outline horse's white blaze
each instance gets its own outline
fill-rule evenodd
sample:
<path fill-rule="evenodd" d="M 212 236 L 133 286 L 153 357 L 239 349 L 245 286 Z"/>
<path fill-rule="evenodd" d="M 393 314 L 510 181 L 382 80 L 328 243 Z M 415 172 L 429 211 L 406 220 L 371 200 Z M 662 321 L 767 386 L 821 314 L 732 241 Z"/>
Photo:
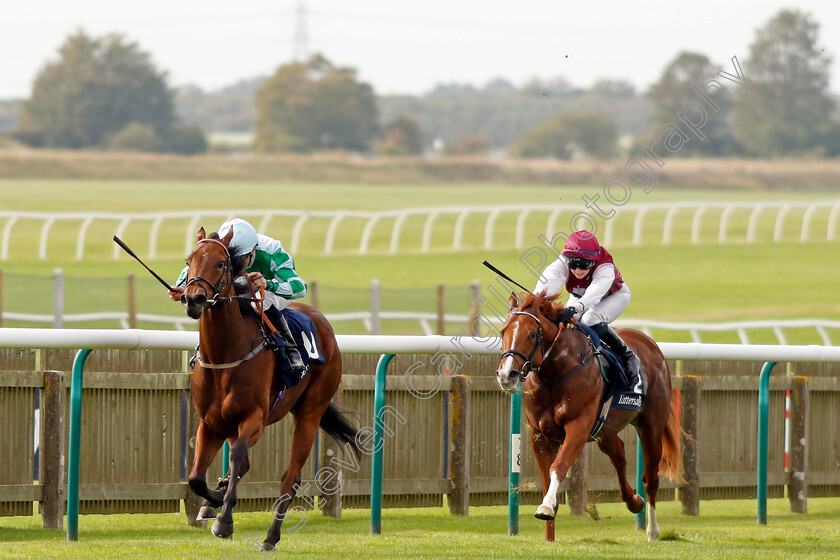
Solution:
<path fill-rule="evenodd" d="M 513 356 L 508 356 L 504 362 L 498 373 L 505 376 L 509 375 L 513 365 Z"/>
<path fill-rule="evenodd" d="M 514 362 L 513 356 L 508 356 L 504 362 L 501 367 L 497 372 L 497 376 L 501 379 L 502 378 L 507 379 L 512 369 Z M 517 322 L 514 326 L 513 336 L 513 340 L 515 342 L 518 331 L 519 325 Z"/>
<path fill-rule="evenodd" d="M 557 495 L 559 487 L 559 482 L 557 474 L 555 471 L 550 471 L 550 482 L 548 490 L 541 505 L 552 509 L 553 511 L 557 503 Z"/>
<path fill-rule="evenodd" d="M 660 535 L 660 529 L 656 520 L 655 507 L 653 506 L 649 506 L 648 509 L 647 528 L 646 532 L 648 537 L 649 542 L 653 542 L 657 541 Z"/>

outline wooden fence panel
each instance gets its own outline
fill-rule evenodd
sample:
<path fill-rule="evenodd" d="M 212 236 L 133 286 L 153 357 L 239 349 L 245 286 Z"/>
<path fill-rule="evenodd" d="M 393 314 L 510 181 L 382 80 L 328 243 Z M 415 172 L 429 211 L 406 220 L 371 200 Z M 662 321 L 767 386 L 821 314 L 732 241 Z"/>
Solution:
<path fill-rule="evenodd" d="M 181 373 L 106 373 L 85 371 L 83 396 L 80 471 L 80 513 L 154 513 L 179 511 L 181 497 L 176 487 L 181 482 L 182 438 L 182 391 L 188 387 L 188 375 Z M 109 486 L 122 488 L 118 494 L 102 490 Z"/>
<path fill-rule="evenodd" d="M 451 381 L 438 375 L 429 355 L 399 355 L 392 360 L 386 382 L 386 407 L 388 411 L 384 417 L 383 507 L 413 507 L 442 505 L 442 495 L 448 491 L 448 482 L 444 471 L 448 433 L 447 393 Z M 374 424 L 373 392 L 377 357 L 372 356 L 345 356 L 344 407 L 357 415 L 357 425 L 362 428 L 372 428 Z M 346 467 L 343 472 L 346 483 L 343 500 L 345 507 L 369 507 L 371 456 L 363 453 L 357 464 L 345 455 L 345 462 L 354 462 L 355 473 Z"/>
<path fill-rule="evenodd" d="M 195 435 L 181 433 L 181 397 L 189 387 L 189 376 L 181 373 L 184 352 L 98 351 L 92 352 L 85 375 L 81 477 L 82 512 L 178 511 L 187 488 L 180 480 L 182 438 Z M 387 382 L 384 453 L 384 507 L 438 506 L 449 489 L 445 466 L 448 461 L 448 394 L 452 382 L 427 355 L 399 355 L 392 361 Z M 682 362 L 673 371 L 701 376 L 700 479 L 701 497 L 755 497 L 758 363 Z M 497 364 L 496 356 L 473 356 L 456 367 L 456 355 L 449 360 L 450 373 L 470 375 L 471 404 L 470 495 L 472 505 L 506 504 L 509 457 L 509 423 L 510 397 L 499 390 L 493 373 Z M 29 515 L 41 489 L 31 484 L 35 389 L 43 384 L 43 372 L 0 373 L 0 407 L 4 412 L 4 424 L 0 429 L 0 449 L 22 450 L 9 455 L 0 484 L 0 514 Z M 840 365 L 795 364 L 788 369 L 811 377 L 811 440 L 808 446 L 808 480 L 810 496 L 837 495 L 840 491 L 840 431 L 819 428 L 840 423 Z M 269 428 L 251 455 L 251 470 L 241 487 L 240 511 L 269 509 L 279 496 L 280 479 L 288 461 L 293 420 L 289 417 Z M 378 355 L 349 355 L 344 357 L 344 406 L 356 426 L 372 429 L 374 377 Z M 769 451 L 770 496 L 781 496 L 787 479 L 784 464 L 784 390 L 791 384 L 781 363 L 771 376 Z M 586 448 L 590 501 L 618 500 L 615 472 L 606 457 L 592 444 Z M 345 456 L 343 507 L 369 507 L 371 456 L 365 453 L 357 462 Z M 523 413 L 521 497 L 523 505 L 540 501 L 542 491 Z M 18 351 L 8 354 L 9 362 L 70 370 L 74 351 Z M 634 486 L 636 438 L 633 428 L 622 432 L 628 463 L 628 476 Z M 311 483 L 324 461 L 313 451 L 301 477 Z M 221 472 L 221 452 L 207 474 L 210 485 Z M 305 489 L 310 499 L 320 493 L 312 483 Z M 667 482 L 661 500 L 674 495 Z"/>
<path fill-rule="evenodd" d="M 840 472 L 840 431 L 836 428 L 840 423 L 840 374 L 832 378 L 810 378 L 810 413 L 809 421 L 810 425 L 807 458 L 806 478 L 808 485 L 808 495 L 812 497 L 833 496 L 840 495 L 840 481 L 836 475 Z M 832 472 L 835 476 L 831 477 Z"/>
<path fill-rule="evenodd" d="M 0 516 L 33 515 L 32 501 L 40 499 L 40 487 L 33 485 L 34 469 L 34 413 L 36 394 L 36 387 L 43 385 L 43 376 L 28 372 L 0 370 L 0 411 L 2 411 L 2 425 L 0 425 L 0 448 L 3 458 L 3 467 L 0 471 Z"/>

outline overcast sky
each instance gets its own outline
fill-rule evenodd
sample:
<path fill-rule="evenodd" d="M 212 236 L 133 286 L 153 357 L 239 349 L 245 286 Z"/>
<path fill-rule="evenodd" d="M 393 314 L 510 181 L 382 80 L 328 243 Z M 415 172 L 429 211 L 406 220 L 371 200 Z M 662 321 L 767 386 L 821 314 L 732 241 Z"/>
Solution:
<path fill-rule="evenodd" d="M 706 54 L 717 65 L 728 68 L 733 55 L 745 61 L 756 30 L 781 9 L 789 6 L 811 13 L 821 25 L 820 42 L 833 57 L 831 90 L 837 93 L 840 68 L 840 6 L 826 0 L 806 0 L 793 3 L 774 0 L 636 0 L 632 2 L 570 2 L 546 0 L 508 2 L 425 0 L 421 2 L 306 0 L 306 29 L 309 52 L 321 52 L 337 64 L 357 67 L 361 79 L 370 83 L 378 94 L 424 93 L 440 82 L 483 84 L 498 76 L 519 85 L 534 77 L 548 78 L 560 75 L 577 86 L 587 87 L 600 78 L 625 79 L 644 90 L 658 79 L 665 65 L 684 49 Z M 139 3 L 110 0 L 3 0 L 0 9 L 0 60 L 2 64 L 0 99 L 29 96 L 33 79 L 48 61 L 57 59 L 57 50 L 69 34 L 81 28 L 94 37 L 115 31 L 125 35 L 151 54 L 157 67 L 168 72 L 170 86 L 194 84 L 211 91 L 243 79 L 268 74 L 292 59 L 299 0 L 145 0 Z"/>

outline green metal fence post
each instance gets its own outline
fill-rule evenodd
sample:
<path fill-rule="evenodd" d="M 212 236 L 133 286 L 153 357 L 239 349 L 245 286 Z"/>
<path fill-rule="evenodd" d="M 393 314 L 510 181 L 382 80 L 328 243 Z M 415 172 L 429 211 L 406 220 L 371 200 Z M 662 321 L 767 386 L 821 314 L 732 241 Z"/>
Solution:
<path fill-rule="evenodd" d="M 92 350 L 88 349 L 82 349 L 77 351 L 72 368 L 72 379 L 71 383 L 69 440 L 67 508 L 67 528 L 66 541 L 78 541 L 79 485 L 80 441 L 83 374 L 85 361 Z"/>
<path fill-rule="evenodd" d="M 646 502 L 647 497 L 642 478 L 644 470 L 644 457 L 641 442 L 641 438 L 637 437 L 636 483 L 636 493 L 642 497 L 645 501 L 645 503 L 641 511 L 636 514 L 636 522 L 635 524 L 636 530 L 645 530 L 646 512 L 647 503 Z"/>
<path fill-rule="evenodd" d="M 518 535 L 519 529 L 519 488 L 521 465 L 521 409 L 522 383 L 520 383 L 515 393 L 511 395 L 510 432 L 510 457 L 509 480 L 509 492 L 508 535 L 513 536 Z"/>
<path fill-rule="evenodd" d="M 759 384 L 759 414 L 757 438 L 758 451 L 757 466 L 757 525 L 767 525 L 767 476 L 769 405 L 769 380 L 771 371 L 778 362 L 766 362 L 761 370 Z"/>
<path fill-rule="evenodd" d="M 227 476 L 229 471 L 229 445 L 226 439 L 223 445 L 223 453 L 222 462 L 223 460 L 222 469 L 222 474 L 223 478 Z"/>
<path fill-rule="evenodd" d="M 382 485 L 383 443 L 383 428 L 380 420 L 385 404 L 385 382 L 388 365 L 395 355 L 391 354 L 382 354 L 378 363 L 375 379 L 373 441 L 374 449 L 372 460 L 371 489 L 371 535 L 381 534 Z"/>

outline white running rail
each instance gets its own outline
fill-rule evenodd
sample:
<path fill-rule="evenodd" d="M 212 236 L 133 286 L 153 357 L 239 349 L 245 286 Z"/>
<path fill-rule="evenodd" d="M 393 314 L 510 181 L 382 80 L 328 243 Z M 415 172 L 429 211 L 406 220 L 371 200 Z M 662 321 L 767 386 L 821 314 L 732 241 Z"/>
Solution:
<path fill-rule="evenodd" d="M 693 342 L 701 343 L 703 333 L 718 333 L 735 332 L 741 344 L 751 344 L 748 331 L 772 330 L 778 343 L 783 345 L 788 344 L 789 331 L 814 331 L 825 346 L 835 345 L 828 331 L 836 331 L 840 336 L 840 321 L 823 319 L 778 319 L 706 323 L 672 322 L 640 318 L 640 319 L 625 318 L 617 320 L 613 325 L 618 328 L 632 327 L 651 335 L 654 330 L 687 333 Z M 425 335 L 433 335 L 438 318 L 437 313 L 386 311 L 379 311 L 379 321 L 389 321 L 418 322 Z M 100 312 L 63 316 L 63 322 L 77 324 L 91 322 L 115 321 L 123 328 L 129 328 L 129 314 L 125 312 Z M 178 330 L 195 330 L 195 320 L 182 316 L 137 313 L 137 322 L 162 324 Z M 326 317 L 332 323 L 361 322 L 370 333 L 374 314 L 367 310 L 353 312 L 327 313 Z M 3 312 L 3 319 L 27 323 L 53 324 L 54 315 Z M 462 325 L 465 331 L 468 321 L 472 318 L 465 314 L 444 314 L 445 323 Z M 484 317 L 488 323 L 498 326 L 502 323 L 501 319 Z M 655 337 L 660 340 L 664 338 L 661 333 Z M 487 325 L 481 325 L 485 330 Z"/>
<path fill-rule="evenodd" d="M 524 248 L 527 243 L 526 228 L 534 224 L 545 225 L 545 236 L 551 240 L 557 232 L 570 232 L 568 221 L 581 214 L 582 204 L 550 205 L 526 205 L 422 208 L 370 212 L 348 211 L 250 210 L 208 210 L 181 212 L 122 214 L 112 213 L 49 213 L 0 210 L 0 221 L 4 221 L 0 246 L 0 261 L 9 260 L 13 244 L 28 241 L 33 221 L 38 231 L 38 259 L 47 260 L 51 241 L 68 236 L 66 227 L 56 233 L 58 223 L 70 223 L 75 232 L 75 260 L 82 260 L 91 241 L 89 231 L 95 223 L 113 223 L 113 230 L 104 241 L 110 245 L 111 235 L 123 237 L 130 226 L 135 233 L 142 226 L 142 237 L 148 242 L 143 249 L 149 259 L 182 257 L 193 248 L 196 230 L 203 224 L 210 230 L 235 215 L 251 220 L 269 235 L 280 220 L 289 221 L 292 239 L 282 239 L 292 253 L 297 253 L 304 238 L 323 238 L 323 255 L 338 252 L 337 240 L 359 239 L 355 254 L 368 254 L 377 231 L 389 236 L 388 253 L 410 252 L 457 251 L 468 245 L 473 248 L 496 249 Z M 628 243 L 634 246 L 657 243 L 670 246 L 680 223 L 690 223 L 690 243 L 758 242 L 761 219 L 773 220 L 772 233 L 766 231 L 765 238 L 774 242 L 795 241 L 836 240 L 840 226 L 840 200 L 806 202 L 684 202 L 626 205 L 617 210 L 613 219 L 601 220 L 605 245 Z M 183 228 L 183 253 L 161 254 L 159 239 L 164 226 Z M 451 241 L 433 244 L 434 225 L 441 223 L 447 217 L 446 227 L 452 230 Z M 409 237 L 402 231 L 411 219 L 423 220 L 422 235 Z M 467 222 L 483 222 L 482 233 L 467 239 Z M 122 258 L 120 248 L 114 244 L 111 249 L 112 259 Z M 627 233 L 615 240 L 617 227 L 623 227 Z M 650 237 L 650 229 L 661 228 L 661 235 Z M 734 225 L 746 222 L 746 235 Z M 508 216 L 505 226 L 499 226 L 502 216 Z M 716 225 L 717 237 L 709 233 Z M 16 235 L 27 224 L 27 231 Z M 626 217 L 633 217 L 632 227 Z"/>

